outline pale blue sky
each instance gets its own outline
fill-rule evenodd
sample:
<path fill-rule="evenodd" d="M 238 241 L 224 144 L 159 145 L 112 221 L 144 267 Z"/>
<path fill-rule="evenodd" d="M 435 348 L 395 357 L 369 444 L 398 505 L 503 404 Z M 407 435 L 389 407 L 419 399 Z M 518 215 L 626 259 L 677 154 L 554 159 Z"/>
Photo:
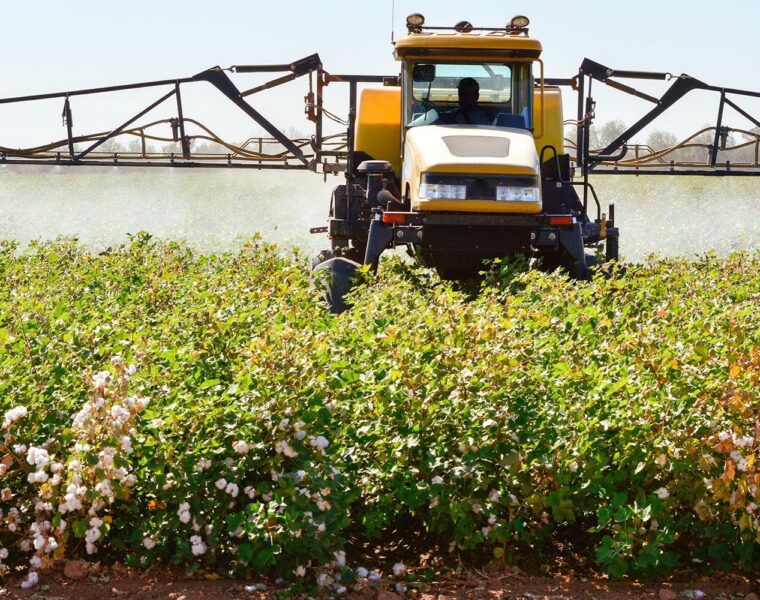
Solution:
<path fill-rule="evenodd" d="M 219 0 L 150 1 L 134 0 L 119 2 L 84 0 L 21 2 L 4 2 L 0 32 L 3 51 L 3 78 L 0 88 L 1 97 L 190 75 L 212 65 L 289 62 L 316 51 L 321 55 L 326 69 L 336 73 L 397 74 L 390 43 L 391 0 L 365 2 L 342 0 L 271 2 Z M 553 0 L 505 2 L 478 0 L 396 0 L 396 35 L 402 34 L 404 18 L 410 12 L 423 11 L 429 24 L 451 24 L 466 18 L 478 26 L 501 25 L 517 13 L 531 17 L 531 34 L 543 42 L 547 76 L 563 77 L 573 75 L 584 55 L 616 68 L 685 72 L 712 84 L 760 90 L 760 1 L 736 0 L 719 3 L 706 0 L 678 1 Z M 16 145 L 39 142 L 65 134 L 60 122 L 60 105 L 58 101 L 18 111 L 0 107 L 0 144 L 10 139 Z M 75 133 L 116 125 L 161 94 L 157 89 L 128 101 L 113 98 L 101 103 L 82 100 L 74 102 Z M 217 102 L 205 89 L 189 94 L 186 115 L 198 117 L 225 135 L 239 139 L 252 130 L 248 122 L 229 115 L 229 104 Z M 306 84 L 298 83 L 253 100 L 254 105 L 281 126 L 304 127 L 301 105 Z M 697 98 L 677 111 L 661 126 L 684 134 L 712 120 L 717 99 Z M 599 121 L 618 117 L 630 123 L 649 107 L 645 102 L 599 91 Z M 345 116 L 342 94 L 332 91 L 333 111 Z M 241 87 L 256 80 L 240 76 Z"/>

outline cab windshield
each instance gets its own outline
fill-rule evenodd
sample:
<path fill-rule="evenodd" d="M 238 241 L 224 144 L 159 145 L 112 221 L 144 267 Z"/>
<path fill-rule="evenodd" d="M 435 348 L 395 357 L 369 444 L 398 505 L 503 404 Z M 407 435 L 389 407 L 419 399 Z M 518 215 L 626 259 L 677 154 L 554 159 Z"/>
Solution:
<path fill-rule="evenodd" d="M 405 124 L 409 127 L 436 124 L 488 125 L 502 127 L 532 128 L 532 79 L 530 63 L 478 62 L 409 62 L 405 70 Z"/>

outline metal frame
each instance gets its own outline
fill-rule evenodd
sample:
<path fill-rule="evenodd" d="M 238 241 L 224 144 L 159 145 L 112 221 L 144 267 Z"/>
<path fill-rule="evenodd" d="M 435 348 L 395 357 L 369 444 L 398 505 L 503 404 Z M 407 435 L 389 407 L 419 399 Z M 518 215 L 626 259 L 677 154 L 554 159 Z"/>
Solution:
<path fill-rule="evenodd" d="M 15 149 L 0 146 L 0 164 L 91 166 L 115 166 L 194 168 L 221 168 L 309 170 L 326 173 L 353 172 L 353 147 L 356 113 L 357 85 L 363 83 L 395 84 L 397 77 L 354 75 L 332 75 L 324 70 L 318 54 L 313 54 L 288 64 L 262 65 L 237 65 L 224 69 L 217 66 L 189 77 L 0 99 L 0 105 L 31 102 L 50 99 L 63 98 L 63 122 L 66 128 L 66 138 L 37 148 Z M 190 143 L 196 136 L 188 136 L 186 129 L 187 122 L 198 123 L 184 116 L 181 86 L 201 82 L 209 83 L 272 137 L 250 138 L 247 143 L 258 147 L 258 152 L 248 151 L 220 139 L 212 140 L 232 148 L 230 152 L 207 154 L 193 154 Z M 126 121 L 108 132 L 74 136 L 71 97 L 167 86 L 173 86 L 170 90 Z M 292 140 L 248 102 L 247 97 L 292 81 L 306 75 L 309 81 L 306 110 L 307 118 L 315 124 L 314 134 L 308 139 Z M 328 84 L 337 82 L 349 84 L 349 105 L 346 132 L 325 137 L 323 118 L 332 115 L 323 108 L 323 91 Z M 161 140 L 179 142 L 182 153 L 146 152 L 145 127 L 170 124 L 172 136 Z M 106 153 L 97 151 L 106 141 L 127 133 L 141 136 L 142 149 L 140 153 Z M 241 91 L 224 71 L 235 73 L 288 73 L 263 84 Z M 140 126 L 139 120 L 173 96 L 176 100 L 176 117 Z M 271 154 L 262 152 L 265 145 L 282 147 L 284 151 Z M 84 150 L 77 151 L 76 145 L 90 143 Z M 313 90 L 316 80 L 316 98 Z"/>
<path fill-rule="evenodd" d="M 586 58 L 582 63 L 576 76 L 571 79 L 545 79 L 546 85 L 569 86 L 577 92 L 577 129 L 575 161 L 587 184 L 589 174 L 643 175 L 760 176 L 760 163 L 757 156 L 760 152 L 760 134 L 755 134 L 756 158 L 752 164 L 718 163 L 717 159 L 719 150 L 732 150 L 726 147 L 726 137 L 733 129 L 724 125 L 724 107 L 727 105 L 760 128 L 760 120 L 741 108 L 730 96 L 760 98 L 760 92 L 709 85 L 688 75 L 674 76 L 670 73 L 613 69 Z M 629 145 L 631 139 L 694 89 L 719 93 L 720 97 L 713 141 L 709 148 L 709 160 L 703 163 L 681 163 L 659 159 L 639 159 L 640 145 Z M 594 118 L 595 102 L 591 94 L 593 79 L 623 92 L 653 103 L 654 107 L 604 148 L 596 152 L 592 152 L 589 145 L 591 124 Z M 675 80 L 659 99 L 618 81 L 614 78 L 669 81 Z M 631 149 L 636 151 L 635 159 L 625 159 Z M 676 148 L 659 153 L 666 154 Z"/>

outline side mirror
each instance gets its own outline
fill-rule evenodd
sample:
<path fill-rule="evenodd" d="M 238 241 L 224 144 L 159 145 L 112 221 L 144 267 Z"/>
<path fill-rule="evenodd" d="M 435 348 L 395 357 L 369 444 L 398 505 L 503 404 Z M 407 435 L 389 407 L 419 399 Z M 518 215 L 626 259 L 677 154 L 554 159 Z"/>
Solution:
<path fill-rule="evenodd" d="M 415 64 L 412 73 L 412 79 L 416 82 L 423 82 L 427 83 L 432 82 L 435 78 L 435 65 L 431 64 Z"/>

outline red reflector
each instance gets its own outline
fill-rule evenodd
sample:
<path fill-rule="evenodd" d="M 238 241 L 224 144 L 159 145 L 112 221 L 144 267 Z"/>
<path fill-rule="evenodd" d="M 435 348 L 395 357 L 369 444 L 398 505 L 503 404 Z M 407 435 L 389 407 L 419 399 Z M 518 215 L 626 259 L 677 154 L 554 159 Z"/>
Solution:
<path fill-rule="evenodd" d="M 405 221 L 406 215 L 405 213 L 389 212 L 384 212 L 382 218 L 383 223 L 390 224 L 403 224 Z"/>
<path fill-rule="evenodd" d="M 560 226 L 565 225 L 565 226 L 573 224 L 573 217 L 570 215 L 560 215 L 556 216 L 549 216 L 549 224 L 551 225 Z"/>

